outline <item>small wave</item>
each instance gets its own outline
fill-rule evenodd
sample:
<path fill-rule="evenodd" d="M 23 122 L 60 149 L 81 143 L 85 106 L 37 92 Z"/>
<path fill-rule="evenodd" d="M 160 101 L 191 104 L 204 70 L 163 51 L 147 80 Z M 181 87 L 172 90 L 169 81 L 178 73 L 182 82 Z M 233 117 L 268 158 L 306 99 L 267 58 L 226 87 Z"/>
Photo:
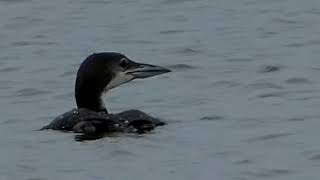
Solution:
<path fill-rule="evenodd" d="M 179 49 L 174 52 L 181 54 L 193 55 L 201 53 L 201 51 L 199 50 L 194 49 L 190 48 L 181 48 L 183 49 Z"/>
<path fill-rule="evenodd" d="M 223 87 L 230 88 L 239 86 L 243 85 L 241 83 L 234 81 L 221 80 L 214 82 L 212 85 L 215 87 Z"/>
<path fill-rule="evenodd" d="M 55 95 L 54 98 L 59 99 L 72 99 L 74 95 L 74 92 L 70 91 L 71 92 L 65 92 L 61 94 Z"/>
<path fill-rule="evenodd" d="M 256 137 L 250 138 L 246 141 L 250 143 L 264 141 L 269 140 L 276 139 L 284 137 L 287 137 L 294 134 L 292 133 L 273 133 L 275 134 L 270 134 Z"/>
<path fill-rule="evenodd" d="M 261 73 L 268 73 L 275 72 L 279 71 L 285 67 L 281 65 L 265 65 L 263 66 L 259 69 L 260 74 Z"/>
<path fill-rule="evenodd" d="M 29 2 L 27 1 L 31 2 L 31 0 L 0 0 L 0 2 L 10 3 L 14 3 L 25 2 Z"/>
<path fill-rule="evenodd" d="M 159 34 L 174 34 L 183 33 L 186 31 L 182 30 L 164 30 L 159 32 L 161 33 Z"/>
<path fill-rule="evenodd" d="M 13 67 L 8 67 L 1 69 L 0 68 L 0 72 L 10 72 L 17 71 L 23 68 L 23 66 L 15 66 Z"/>
<path fill-rule="evenodd" d="M 233 163 L 235 165 L 240 165 L 245 164 L 246 165 L 254 163 L 250 160 L 246 159 L 243 160 L 240 160 Z"/>
<path fill-rule="evenodd" d="M 315 154 L 311 156 L 312 157 L 308 159 L 312 160 L 316 160 L 319 161 L 320 159 L 320 154 Z"/>
<path fill-rule="evenodd" d="M 228 58 L 226 59 L 225 60 L 225 61 L 232 62 L 250 62 L 256 60 L 252 58 Z"/>
<path fill-rule="evenodd" d="M 178 29 L 174 29 L 172 30 L 163 30 L 158 33 L 163 34 L 169 34 L 167 35 L 174 34 L 178 34 L 188 32 L 196 32 L 200 30 L 186 30 Z"/>
<path fill-rule="evenodd" d="M 166 66 L 168 68 L 172 70 L 172 69 L 175 70 L 187 70 L 196 69 L 197 67 L 185 64 L 176 64 L 172 65 Z"/>
<path fill-rule="evenodd" d="M 76 72 L 77 71 L 71 70 L 73 71 L 67 71 L 59 75 L 60 77 L 64 77 L 75 76 Z"/>
<path fill-rule="evenodd" d="M 163 3 L 161 4 L 175 4 L 188 2 L 192 2 L 194 0 L 165 0 L 161 2 Z"/>
<path fill-rule="evenodd" d="M 49 68 L 41 68 L 30 71 L 31 73 L 35 73 L 46 72 L 56 70 L 56 69 L 52 67 L 47 67 Z"/>
<path fill-rule="evenodd" d="M 258 98 L 268 98 L 277 97 L 281 97 L 285 96 L 288 92 L 273 92 L 271 93 L 265 93 L 257 95 Z"/>
<path fill-rule="evenodd" d="M 214 121 L 223 120 L 224 118 L 224 117 L 217 115 L 214 115 L 210 116 L 205 116 L 200 118 L 200 120 L 210 121 Z"/>
<path fill-rule="evenodd" d="M 253 90 L 262 89 L 283 89 L 283 87 L 274 83 L 270 82 L 264 82 L 266 81 L 262 82 L 264 81 L 260 82 L 257 82 L 249 84 L 246 86 L 250 89 L 255 89 Z"/>
<path fill-rule="evenodd" d="M 108 4 L 112 2 L 113 1 L 107 0 L 92 0 L 88 1 L 80 1 L 80 3 L 85 4 Z"/>
<path fill-rule="evenodd" d="M 256 178 L 272 178 L 284 175 L 286 175 L 294 173 L 295 171 L 287 169 L 263 169 L 265 170 L 260 170 L 257 172 L 248 172 L 242 173 L 247 176 L 252 176 Z"/>
<path fill-rule="evenodd" d="M 49 91 L 45 91 L 32 88 L 23 88 L 25 89 L 18 90 L 16 93 L 17 96 L 21 97 L 25 97 L 38 95 L 45 94 L 49 93 Z"/>
<path fill-rule="evenodd" d="M 297 48 L 302 47 L 306 45 L 305 43 L 288 43 L 290 44 L 286 44 L 285 47 L 293 48 Z"/>
<path fill-rule="evenodd" d="M 296 24 L 300 22 L 298 21 L 292 20 L 281 18 L 273 18 L 272 21 L 277 23 L 284 24 Z"/>
<path fill-rule="evenodd" d="M 111 40 L 112 43 L 119 44 L 153 44 L 157 43 L 155 41 L 147 40 L 130 39 L 114 39 L 116 40 Z"/>
<path fill-rule="evenodd" d="M 26 41 L 19 41 L 11 43 L 12 46 L 16 47 L 31 46 L 36 45 L 34 46 L 38 46 L 49 45 L 47 46 L 54 45 L 58 45 L 58 43 L 54 42 L 42 42 Z"/>
<path fill-rule="evenodd" d="M 292 122 L 298 121 L 296 122 L 303 121 L 306 119 L 302 117 L 292 117 L 294 118 L 289 118 L 288 121 L 294 121 Z"/>
<path fill-rule="evenodd" d="M 286 83 L 291 84 L 309 84 L 313 83 L 309 80 L 305 78 L 301 78 L 298 77 L 294 78 L 290 78 L 286 80 Z"/>

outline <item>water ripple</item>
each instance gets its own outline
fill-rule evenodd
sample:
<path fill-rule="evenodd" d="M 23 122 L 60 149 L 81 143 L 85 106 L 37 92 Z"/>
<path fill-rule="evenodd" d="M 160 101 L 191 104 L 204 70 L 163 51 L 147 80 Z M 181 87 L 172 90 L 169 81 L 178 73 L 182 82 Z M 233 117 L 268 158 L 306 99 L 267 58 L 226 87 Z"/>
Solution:
<path fill-rule="evenodd" d="M 258 72 L 263 73 L 270 73 L 279 71 L 285 68 L 283 67 L 285 66 L 279 65 L 265 65 L 261 67 Z"/>
<path fill-rule="evenodd" d="M 294 77 L 296 78 L 290 78 L 286 80 L 286 83 L 291 84 L 312 84 L 312 82 L 306 78 L 298 77 Z"/>
<path fill-rule="evenodd" d="M 246 141 L 249 143 L 251 143 L 263 141 L 276 139 L 286 137 L 293 135 L 293 133 L 272 133 L 274 134 L 270 134 L 256 137 L 250 138 Z"/>
<path fill-rule="evenodd" d="M 199 50 L 198 50 L 191 48 L 181 48 L 174 51 L 174 52 L 179 54 L 188 55 L 196 55 L 202 52 Z"/>
<path fill-rule="evenodd" d="M 228 58 L 226 59 L 225 60 L 225 61 L 232 62 L 251 62 L 256 60 L 252 58 Z"/>
<path fill-rule="evenodd" d="M 299 21 L 287 19 L 281 18 L 273 18 L 272 20 L 273 22 L 277 22 L 283 24 L 294 24 L 301 23 Z"/>
<path fill-rule="evenodd" d="M 235 81 L 231 81 L 230 79 L 230 81 L 226 80 L 220 80 L 218 81 L 217 81 L 213 83 L 212 82 L 212 87 L 222 87 L 231 88 L 243 85 L 240 83 Z"/>
<path fill-rule="evenodd" d="M 13 67 L 8 67 L 1 69 L 0 68 L 0 72 L 12 72 L 21 70 L 23 67 L 24 66 L 11 66 Z"/>
<path fill-rule="evenodd" d="M 264 81 L 261 81 L 253 83 L 247 85 L 247 88 L 255 90 L 271 89 L 276 89 L 281 90 L 279 89 L 284 89 L 284 87 L 276 84 L 273 82 Z"/>
<path fill-rule="evenodd" d="M 294 42 L 296 43 L 290 43 L 285 45 L 285 47 L 294 48 L 304 47 L 306 44 L 304 43 Z"/>
<path fill-rule="evenodd" d="M 309 159 L 311 160 L 320 161 L 320 154 L 316 154 L 312 155 Z"/>
<path fill-rule="evenodd" d="M 182 3 L 191 2 L 195 0 L 164 0 L 160 3 L 165 4 L 175 4 Z"/>
<path fill-rule="evenodd" d="M 66 77 L 73 76 L 71 77 L 75 76 L 76 72 L 76 70 L 70 70 L 72 71 L 67 71 L 59 75 L 59 77 Z"/>
<path fill-rule="evenodd" d="M 204 116 L 200 118 L 200 120 L 211 121 L 217 121 L 222 120 L 225 118 L 222 116 L 217 115 L 214 115 L 210 116 Z"/>
<path fill-rule="evenodd" d="M 0 50 L 0 76 L 1 118 L 0 151 L 2 155 L 0 163 L 0 179 L 35 179 L 39 177 L 61 179 L 129 179 L 134 176 L 143 179 L 265 179 L 300 179 L 317 174 L 317 166 L 320 162 L 320 146 L 315 142 L 319 131 L 320 82 L 319 39 L 320 8 L 310 1 L 268 0 L 225 1 L 167 0 L 153 1 L 71 0 L 63 1 L 37 0 L 0 0 Z M 142 137 L 125 136 L 111 137 L 88 143 L 74 143 L 72 134 L 57 132 L 36 132 L 32 131 L 65 110 L 75 106 L 73 83 L 77 68 L 87 54 L 98 51 L 115 51 L 149 57 L 159 60 L 157 64 L 165 66 L 173 71 L 157 78 L 140 81 L 133 81 L 131 85 L 121 87 L 110 92 L 105 100 L 110 111 L 119 111 L 124 109 L 141 108 L 157 116 L 167 116 L 168 125 Z M 309 149 L 309 154 L 300 154 Z M 34 163 L 24 163 L 30 159 Z"/>
<path fill-rule="evenodd" d="M 273 92 L 263 93 L 256 96 L 258 98 L 266 98 L 279 97 L 283 97 L 287 95 L 289 93 L 287 92 L 279 91 L 277 92 Z"/>
<path fill-rule="evenodd" d="M 166 66 L 168 69 L 175 70 L 188 70 L 197 69 L 197 67 L 191 65 L 185 64 L 176 64 L 172 65 Z"/>
<path fill-rule="evenodd" d="M 246 165 L 254 163 L 250 160 L 246 159 L 242 160 L 241 160 L 233 162 L 234 165 Z"/>
<path fill-rule="evenodd" d="M 10 44 L 15 47 L 31 46 L 47 46 L 54 45 L 58 45 L 58 43 L 54 42 L 43 42 L 27 41 L 16 41 L 18 42 L 14 42 Z"/>
<path fill-rule="evenodd" d="M 284 169 L 267 169 L 263 170 L 260 170 L 255 172 L 251 171 L 241 173 L 244 175 L 252 176 L 256 178 L 273 178 L 285 175 L 289 175 L 295 173 L 295 171 L 294 170 Z"/>
<path fill-rule="evenodd" d="M 27 97 L 41 95 L 50 93 L 50 91 L 46 91 L 33 88 L 26 88 L 16 91 L 16 96 L 21 97 Z"/>
<path fill-rule="evenodd" d="M 82 1 L 78 1 L 82 4 L 99 4 L 103 5 L 104 4 L 109 4 L 113 2 L 109 0 L 84 0 Z M 71 0 L 69 3 L 73 3 Z"/>
<path fill-rule="evenodd" d="M 33 0 L 0 0 L 0 4 L 1 2 L 8 3 L 13 3 L 26 2 L 30 2 Z"/>
<path fill-rule="evenodd" d="M 197 32 L 200 30 L 186 30 L 180 29 L 176 29 L 174 30 L 163 30 L 159 32 L 160 34 L 171 35 L 179 34 L 189 32 Z"/>

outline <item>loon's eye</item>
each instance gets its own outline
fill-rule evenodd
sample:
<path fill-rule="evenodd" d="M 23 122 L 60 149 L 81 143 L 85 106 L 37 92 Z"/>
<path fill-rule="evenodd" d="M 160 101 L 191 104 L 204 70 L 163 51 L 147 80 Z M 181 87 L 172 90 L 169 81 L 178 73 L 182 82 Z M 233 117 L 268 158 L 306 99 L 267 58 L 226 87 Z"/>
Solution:
<path fill-rule="evenodd" d="M 128 64 L 128 60 L 126 58 L 122 58 L 124 59 L 121 59 L 120 66 L 125 69 L 127 68 Z"/>

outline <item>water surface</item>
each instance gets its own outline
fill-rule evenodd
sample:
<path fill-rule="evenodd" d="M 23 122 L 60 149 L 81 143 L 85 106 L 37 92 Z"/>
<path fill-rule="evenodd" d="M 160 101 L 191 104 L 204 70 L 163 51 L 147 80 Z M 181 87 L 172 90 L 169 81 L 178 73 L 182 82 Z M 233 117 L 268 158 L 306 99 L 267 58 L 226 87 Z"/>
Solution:
<path fill-rule="evenodd" d="M 320 145 L 318 141 L 320 121 L 320 60 L 320 3 L 316 0 L 299 1 L 295 0 L 241 0 L 237 1 L 197 0 L 125 0 L 121 1 L 107 0 L 71 0 L 67 1 L 31 0 L 0 0 L 0 94 L 1 98 L 0 143 L 0 179 L 154 179 L 174 179 L 179 180 L 192 179 L 249 180 L 254 179 L 309 180 L 318 179 L 320 160 Z M 135 81 L 111 91 L 105 99 L 108 109 L 113 112 L 136 108 L 167 120 L 168 125 L 144 135 L 119 135 L 89 142 L 81 143 L 74 141 L 73 134 L 50 131 L 44 132 L 35 131 L 60 114 L 75 107 L 73 93 L 75 73 L 82 60 L 91 53 L 101 51 L 120 51 L 136 61 L 161 65 L 173 69 L 172 73 L 141 81 Z"/>

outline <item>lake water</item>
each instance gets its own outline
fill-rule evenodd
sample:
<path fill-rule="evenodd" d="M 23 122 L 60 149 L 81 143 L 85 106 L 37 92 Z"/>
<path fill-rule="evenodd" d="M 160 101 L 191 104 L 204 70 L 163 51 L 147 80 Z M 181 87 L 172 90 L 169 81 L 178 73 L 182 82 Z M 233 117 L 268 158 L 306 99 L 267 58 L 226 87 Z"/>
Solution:
<path fill-rule="evenodd" d="M 66 0 L 0 0 L 0 94 L 1 98 L 0 141 L 0 180 L 15 179 L 35 180 L 56 179 L 96 179 L 123 180 L 127 179 L 154 180 L 172 179 L 177 180 L 247 180 L 258 179 L 301 180 L 319 180 L 320 158 L 320 144 L 318 140 L 320 133 L 320 1 L 316 0 L 224 0 Z M 139 109 L 166 120 L 168 124 L 148 134 L 140 135 L 120 135 L 87 142 L 75 142 L 74 134 L 51 131 L 36 131 L 55 117 L 75 107 L 74 90 L 75 73 L 82 60 L 91 53 L 101 51 L 118 51 L 139 62 L 155 64 L 170 68 L 173 72 L 149 79 L 134 81 L 111 91 L 105 99 L 109 111 L 118 112 L 129 109 Z"/>

